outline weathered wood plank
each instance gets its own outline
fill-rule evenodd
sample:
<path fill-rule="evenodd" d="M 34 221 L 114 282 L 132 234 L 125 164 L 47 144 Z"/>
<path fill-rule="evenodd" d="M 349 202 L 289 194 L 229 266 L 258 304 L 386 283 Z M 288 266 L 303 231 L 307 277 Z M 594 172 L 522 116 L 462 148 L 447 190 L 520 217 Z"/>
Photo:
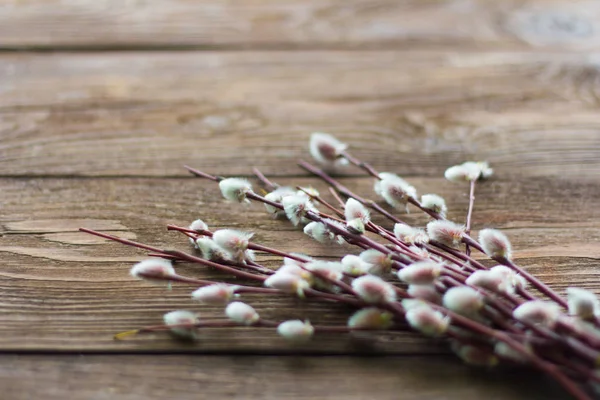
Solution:
<path fill-rule="evenodd" d="M 600 37 L 597 27 L 600 10 L 595 1 L 517 0 L 494 2 L 479 0 L 445 0 L 441 1 L 349 0 L 241 0 L 229 2 L 175 0 L 123 1 L 87 1 L 32 0 L 4 2 L 0 14 L 0 46 L 7 48 L 54 48 L 58 47 L 103 48 L 154 46 L 171 47 L 194 46 L 273 47 L 279 48 L 300 47 L 412 47 L 436 47 L 496 49 L 545 48 L 576 50 L 598 48 Z"/>
<path fill-rule="evenodd" d="M 143 252 L 112 243 L 91 241 L 84 245 L 87 236 L 74 232 L 78 224 L 95 227 L 153 245 L 190 250 L 186 239 L 163 229 L 168 222 L 183 225 L 202 217 L 213 229 L 232 227 L 255 231 L 257 240 L 267 245 L 324 257 L 340 256 L 354 249 L 350 247 L 328 247 L 315 243 L 285 222 L 270 219 L 259 204 L 245 208 L 224 202 L 213 183 L 197 179 L 1 179 L 3 210 L 0 219 L 3 231 L 0 240 L 0 252 L 3 262 L 0 271 L 0 350 L 107 351 L 254 352 L 287 352 L 308 351 L 323 353 L 436 353 L 443 349 L 410 332 L 383 336 L 372 345 L 362 337 L 322 336 L 299 350 L 277 338 L 273 331 L 262 329 L 209 330 L 194 346 L 175 341 L 164 334 L 117 342 L 111 340 L 114 333 L 161 322 L 162 313 L 178 308 L 200 310 L 205 318 L 219 317 L 223 313 L 219 307 L 200 307 L 188 297 L 193 288 L 176 285 L 172 291 L 133 280 L 128 274 L 129 267 L 144 256 Z M 513 243 L 519 263 L 561 292 L 567 285 L 579 285 L 600 293 L 599 271 L 596 266 L 600 254 L 596 245 L 600 223 L 599 187 L 595 184 L 549 180 L 497 180 L 480 185 L 477 195 L 474 229 L 491 226 L 505 228 Z M 311 301 L 300 304 L 294 299 L 246 296 L 265 317 L 276 319 L 309 317 L 313 323 L 344 324 L 351 310 Z M 438 178 L 415 178 L 410 180 L 422 193 L 435 192 L 445 196 L 450 206 L 450 218 L 463 221 L 467 202 L 465 189 Z M 220 274 L 183 264 L 179 269 L 182 274 L 210 278 L 223 278 Z M 372 182 L 366 179 L 344 179 L 347 185 L 358 192 L 369 195 Z M 279 179 L 282 184 L 313 185 L 323 190 L 323 185 L 313 179 Z M 427 220 L 416 212 L 403 216 L 410 223 L 424 224 Z M 259 260 L 269 266 L 278 266 L 281 260 L 260 253 Z"/>
<path fill-rule="evenodd" d="M 600 118 L 597 114 L 599 71 L 594 55 L 510 53 L 370 52 L 236 52 L 53 54 L 0 56 L 0 174 L 6 176 L 48 175 L 185 176 L 184 163 L 225 174 L 247 173 L 250 166 L 257 166 L 274 175 L 298 174 L 294 161 L 307 155 L 307 140 L 311 131 L 328 130 L 352 144 L 353 151 L 379 168 L 406 174 L 440 175 L 446 167 L 468 157 L 490 160 L 504 175 L 545 176 L 597 180 L 600 169 Z"/>
<path fill-rule="evenodd" d="M 27 400 L 35 398 L 81 400 L 85 399 L 156 400 L 168 398 L 186 399 L 322 399 L 326 400 L 341 399 L 421 399 L 476 400 L 483 398 L 494 400 L 556 400 L 568 398 L 557 385 L 538 375 L 521 371 L 484 371 L 466 367 L 446 358 L 389 357 L 365 358 L 337 357 L 285 357 L 143 356 L 3 356 L 0 365 L 0 380 L 5 398 L 12 400 Z"/>

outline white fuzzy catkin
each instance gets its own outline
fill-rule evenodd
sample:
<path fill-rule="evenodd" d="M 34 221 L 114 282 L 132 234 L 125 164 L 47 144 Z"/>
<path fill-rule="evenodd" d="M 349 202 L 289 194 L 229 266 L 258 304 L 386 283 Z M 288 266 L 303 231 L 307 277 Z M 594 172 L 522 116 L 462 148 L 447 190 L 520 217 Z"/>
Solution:
<path fill-rule="evenodd" d="M 255 261 L 256 257 L 256 254 L 254 250 L 246 249 L 243 254 L 243 258 L 242 263 L 251 262 Z"/>
<path fill-rule="evenodd" d="M 235 293 L 237 286 L 219 283 L 214 284 L 202 287 L 192 292 L 192 298 L 204 304 L 213 305 L 226 305 L 236 296 Z"/>
<path fill-rule="evenodd" d="M 514 287 L 507 277 L 489 270 L 477 270 L 468 277 L 465 282 L 467 285 L 482 288 L 497 293 L 506 293 L 510 294 L 514 293 Z"/>
<path fill-rule="evenodd" d="M 560 314 L 560 307 L 555 303 L 547 301 L 537 300 L 532 300 L 524 303 L 517 307 L 513 312 L 513 316 L 516 320 L 539 324 L 552 328 L 554 325 Z"/>
<path fill-rule="evenodd" d="M 223 230 L 218 230 L 213 233 L 212 240 L 219 246 L 229 253 L 232 259 L 238 262 L 244 262 L 246 254 L 245 253 L 249 244 L 249 240 L 253 237 L 253 233 L 246 232 L 230 229 L 221 229 Z"/>
<path fill-rule="evenodd" d="M 151 259 L 144 260 L 136 264 L 131 268 L 130 273 L 135 278 L 157 283 L 164 284 L 167 277 L 175 275 L 175 271 L 170 261 L 158 258 L 153 258 Z"/>
<path fill-rule="evenodd" d="M 447 246 L 455 248 L 459 246 L 465 233 L 465 227 L 450 221 L 442 220 L 437 220 L 427 223 L 427 232 L 430 239 L 438 242 Z"/>
<path fill-rule="evenodd" d="M 346 227 L 348 231 L 354 234 L 356 234 L 361 235 L 365 233 L 365 226 L 361 219 L 357 218 L 347 222 Z"/>
<path fill-rule="evenodd" d="M 303 232 L 308 236 L 321 243 L 326 243 L 331 239 L 330 234 L 326 227 L 323 223 L 314 221 L 309 223 L 304 227 Z"/>
<path fill-rule="evenodd" d="M 305 266 L 311 273 L 313 277 L 313 288 L 324 290 L 330 292 L 340 292 L 340 287 L 336 284 L 343 279 L 343 272 L 345 268 L 340 262 L 331 262 L 318 260 L 305 264 Z"/>
<path fill-rule="evenodd" d="M 480 366 L 492 367 L 498 365 L 498 358 L 489 350 L 475 346 L 462 344 L 457 341 L 452 341 L 451 348 L 456 355 L 463 360 L 466 364 Z"/>
<path fill-rule="evenodd" d="M 411 226 L 401 223 L 396 223 L 394 226 L 394 234 L 396 238 L 405 243 L 409 245 L 418 244 L 424 244 L 429 242 L 429 238 L 427 234 L 423 229 L 411 227 Z"/>
<path fill-rule="evenodd" d="M 439 293 L 434 285 L 422 285 L 412 284 L 408 286 L 407 292 L 412 298 L 427 301 L 431 303 L 437 304 L 441 304 L 442 300 L 441 294 Z"/>
<path fill-rule="evenodd" d="M 355 276 L 359 276 L 367 274 L 373 265 L 365 261 L 358 256 L 354 255 L 347 255 L 342 258 L 341 262 L 344 267 L 344 272 L 350 275 Z"/>
<path fill-rule="evenodd" d="M 252 325 L 259 321 L 260 317 L 254 308 L 247 304 L 242 302 L 237 301 L 231 303 L 226 307 L 225 312 L 226 316 L 231 320 L 237 323 L 244 325 Z"/>
<path fill-rule="evenodd" d="M 328 227 L 322 222 L 313 221 L 309 223 L 304 227 L 303 232 L 310 237 L 319 242 L 325 244 L 334 242 L 339 244 L 343 244 L 343 238 L 330 231 Z"/>
<path fill-rule="evenodd" d="M 507 284 L 511 285 L 513 292 L 517 289 L 525 289 L 528 284 L 527 280 L 522 276 L 510 268 L 506 266 L 502 265 L 497 265 L 489 269 L 494 274 L 500 275 L 506 279 Z"/>
<path fill-rule="evenodd" d="M 316 209 L 307 196 L 296 195 L 292 196 L 287 196 L 282 199 L 282 204 L 284 208 L 285 214 L 292 224 L 296 226 L 302 221 L 306 214 L 310 211 L 316 211 Z"/>
<path fill-rule="evenodd" d="M 374 191 L 377 195 L 382 196 L 381 182 L 386 179 L 390 178 L 391 179 L 396 179 L 394 178 L 402 179 L 396 174 L 388 172 L 383 172 L 379 173 L 379 179 L 377 179 L 374 184 Z"/>
<path fill-rule="evenodd" d="M 296 190 L 290 187 L 279 187 L 264 196 L 266 200 L 268 200 L 274 203 L 282 203 L 282 200 L 284 197 L 296 195 Z M 268 213 L 272 214 L 276 217 L 284 217 L 286 212 L 272 205 L 264 203 L 264 205 Z"/>
<path fill-rule="evenodd" d="M 396 300 L 396 293 L 394 287 L 380 278 L 372 275 L 367 275 L 354 279 L 352 282 L 352 287 L 361 299 L 368 303 L 374 304 L 383 303 L 389 303 Z"/>
<path fill-rule="evenodd" d="M 448 309 L 465 316 L 472 316 L 477 314 L 484 305 L 484 297 L 476 290 L 466 286 L 456 286 L 458 287 L 453 287 L 447 290 L 443 297 L 443 305 Z"/>
<path fill-rule="evenodd" d="M 298 265 L 294 264 L 285 264 L 277 269 L 276 273 L 281 274 L 288 274 L 297 276 L 304 280 L 309 284 L 313 281 L 313 277 L 311 273 Z"/>
<path fill-rule="evenodd" d="M 190 224 L 189 229 L 193 230 L 200 231 L 208 230 L 208 225 L 201 219 L 196 219 Z"/>
<path fill-rule="evenodd" d="M 461 164 L 450 167 L 445 171 L 444 175 L 447 180 L 458 183 L 468 181 L 473 181 L 477 180 L 480 175 L 479 169 L 467 166 Z"/>
<path fill-rule="evenodd" d="M 525 355 L 511 347 L 504 342 L 499 342 L 495 343 L 494 349 L 494 353 L 501 358 L 508 359 L 512 361 L 520 363 L 524 363 L 528 362 L 528 358 Z M 524 346 L 526 347 L 528 353 L 531 353 L 532 351 L 529 345 L 525 344 Z"/>
<path fill-rule="evenodd" d="M 344 266 L 339 262 L 333 262 L 318 260 L 305 264 L 306 269 L 313 273 L 313 275 L 323 277 L 324 279 L 336 281 L 342 279 L 343 277 Z"/>
<path fill-rule="evenodd" d="M 483 249 L 488 256 L 492 258 L 496 257 L 510 259 L 512 255 L 511 244 L 507 237 L 501 231 L 494 229 L 482 229 L 479 234 L 479 241 Z"/>
<path fill-rule="evenodd" d="M 200 219 L 196 219 L 189 225 L 188 229 L 192 230 L 201 231 L 208 230 L 208 226 L 204 221 Z M 192 245 L 196 248 L 197 248 L 197 246 L 195 238 L 190 237 L 189 240 Z"/>
<path fill-rule="evenodd" d="M 429 306 L 429 304 L 425 301 L 421 299 L 406 298 L 401 300 L 402 307 L 407 311 L 412 309 L 415 308 L 425 306 Z"/>
<path fill-rule="evenodd" d="M 493 174 L 493 170 L 487 162 L 477 162 L 469 161 L 462 164 L 453 166 L 447 169 L 444 174 L 445 178 L 450 181 L 455 182 L 475 181 L 481 179 L 489 178 Z"/>
<path fill-rule="evenodd" d="M 223 248 L 229 251 L 234 252 L 239 251 L 243 251 L 247 249 L 249 243 L 249 239 L 253 237 L 253 233 L 246 232 L 230 229 L 222 229 L 214 232 L 212 237 L 213 241 Z"/>
<path fill-rule="evenodd" d="M 224 249 L 216 243 L 209 237 L 199 237 L 196 241 L 196 245 L 202 254 L 202 258 L 212 261 L 231 261 L 232 257 L 228 251 Z"/>
<path fill-rule="evenodd" d="M 370 213 L 368 209 L 360 202 L 353 198 L 349 198 L 346 203 L 344 209 L 344 214 L 346 222 L 349 222 L 355 219 L 359 219 L 364 224 L 368 224 L 370 221 Z"/>
<path fill-rule="evenodd" d="M 450 324 L 450 319 L 435 309 L 424 303 L 408 308 L 405 314 L 405 318 L 412 328 L 419 331 L 427 336 L 436 337 L 443 335 L 447 331 Z"/>
<path fill-rule="evenodd" d="M 595 317 L 600 316 L 600 303 L 597 296 L 593 292 L 583 289 L 575 287 L 569 287 L 567 290 L 568 310 L 570 315 L 576 316 L 585 320 L 593 320 Z"/>
<path fill-rule="evenodd" d="M 338 244 L 342 244 L 346 243 L 346 242 L 342 235 L 335 233 L 340 231 L 345 233 L 347 230 L 347 226 L 343 223 L 336 220 L 331 219 L 327 218 L 323 218 L 322 221 L 325 225 L 332 233 L 336 235 L 335 240 Z"/>
<path fill-rule="evenodd" d="M 197 329 L 192 326 L 200 322 L 197 314 L 189 311 L 181 310 L 176 310 L 164 314 L 163 319 L 165 325 L 169 326 L 172 333 L 178 336 L 189 339 L 195 339 L 196 337 Z M 189 325 L 189 327 L 179 326 L 177 325 Z"/>
<path fill-rule="evenodd" d="M 294 320 L 288 320 L 290 321 L 285 321 L 278 325 L 277 330 L 278 334 L 287 340 L 294 342 L 299 342 L 299 343 L 308 341 L 313 336 L 314 332 L 314 327 L 308 321 Z"/>
<path fill-rule="evenodd" d="M 402 206 L 406 206 L 409 198 L 415 198 L 417 194 L 416 189 L 403 179 L 396 176 L 386 176 L 386 178 L 382 179 L 378 187 L 380 194 L 388 204 L 395 208 Z"/>
<path fill-rule="evenodd" d="M 296 294 L 300 297 L 304 297 L 304 290 L 310 288 L 310 284 L 304 279 L 298 275 L 290 273 L 283 271 L 279 271 L 274 274 L 270 276 L 264 281 L 264 285 L 268 287 L 274 288 L 288 293 Z"/>
<path fill-rule="evenodd" d="M 245 202 L 249 203 L 249 200 L 247 198 L 247 194 L 252 191 L 252 187 L 249 181 L 245 179 L 241 178 L 228 178 L 220 181 L 219 183 L 219 187 L 224 198 L 230 201 L 234 201 L 240 203 Z"/>
<path fill-rule="evenodd" d="M 421 206 L 424 208 L 432 211 L 438 214 L 444 218 L 447 212 L 447 207 L 445 201 L 441 196 L 434 194 L 426 194 L 421 196 Z"/>
<path fill-rule="evenodd" d="M 420 247 L 416 245 L 411 245 L 410 247 L 409 245 L 409 250 L 413 253 L 423 258 L 428 258 L 430 257 L 430 253 L 424 248 Z"/>
<path fill-rule="evenodd" d="M 391 327 L 393 320 L 393 316 L 390 312 L 374 307 L 367 307 L 369 308 L 364 308 L 354 313 L 348 320 L 348 327 L 352 329 L 375 330 L 382 330 Z"/>
<path fill-rule="evenodd" d="M 374 249 L 368 249 L 360 253 L 359 256 L 363 261 L 371 265 L 369 270 L 369 274 L 380 276 L 384 275 L 390 272 L 393 262 L 390 255 L 386 254 Z"/>
<path fill-rule="evenodd" d="M 348 148 L 347 144 L 340 141 L 333 136 L 329 134 L 318 132 L 316 132 L 311 135 L 309 145 L 309 150 L 312 157 L 318 162 L 325 165 L 343 165 L 347 164 L 347 160 L 344 158 L 340 158 L 341 153 Z"/>
<path fill-rule="evenodd" d="M 402 281 L 409 284 L 416 284 L 420 285 L 427 284 L 432 284 L 440 275 L 443 270 L 443 265 L 433 261 L 420 261 L 404 267 L 398 270 L 398 278 Z"/>
<path fill-rule="evenodd" d="M 490 164 L 486 161 L 479 161 L 475 162 L 466 162 L 466 164 L 473 163 L 475 163 L 477 167 L 478 167 L 480 171 L 480 175 L 479 179 L 486 179 L 490 178 L 493 174 L 493 169 L 488 165 Z"/>

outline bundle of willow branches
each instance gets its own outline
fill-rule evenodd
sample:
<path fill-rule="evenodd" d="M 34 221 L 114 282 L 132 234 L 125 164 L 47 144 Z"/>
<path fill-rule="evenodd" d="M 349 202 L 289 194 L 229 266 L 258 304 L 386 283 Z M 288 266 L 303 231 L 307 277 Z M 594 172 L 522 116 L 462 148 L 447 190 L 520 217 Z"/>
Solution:
<path fill-rule="evenodd" d="M 349 244 L 361 250 L 360 254 L 349 254 L 334 262 L 267 247 L 251 241 L 253 234 L 230 229 L 211 230 L 202 220 L 196 220 L 189 227 L 167 226 L 188 237 L 194 249 L 188 252 L 161 249 L 83 228 L 85 232 L 149 251 L 152 257 L 133 266 L 130 274 L 136 278 L 169 285 L 173 282 L 196 285 L 191 298 L 205 304 L 224 306 L 226 319 L 201 320 L 195 312 L 179 310 L 166 313 L 163 324 L 117 334 L 117 338 L 146 332 L 169 331 L 179 336 L 195 339 L 198 330 L 214 327 L 256 326 L 275 329 L 285 339 L 298 342 L 306 341 L 322 332 L 346 333 L 359 330 L 401 330 L 410 328 L 428 336 L 446 340 L 454 352 L 467 364 L 493 366 L 499 363 L 527 364 L 542 371 L 557 381 L 577 399 L 590 399 L 600 380 L 596 367 L 600 354 L 600 303 L 595 294 L 582 288 L 568 287 L 565 298 L 512 262 L 510 242 L 502 232 L 494 229 L 482 229 L 477 240 L 470 235 L 475 187 L 477 183 L 490 177 L 493 172 L 486 162 L 469 162 L 446 169 L 445 176 L 449 181 L 469 183 L 469 207 L 465 226 L 445 219 L 447 208 L 443 197 L 428 193 L 418 198 L 416 189 L 396 174 L 378 171 L 350 154 L 345 144 L 328 134 L 314 133 L 310 141 L 310 153 L 323 169 L 302 161 L 299 165 L 328 184 L 334 202 L 327 202 L 315 189 L 284 187 L 271 182 L 257 170 L 253 171 L 269 194 L 257 194 L 247 179 L 218 177 L 187 167 L 193 175 L 216 182 L 226 200 L 242 203 L 261 202 L 271 216 L 288 220 L 317 241 L 335 246 Z M 259 293 L 270 296 L 290 295 L 319 301 L 343 303 L 356 309 L 344 326 L 318 326 L 304 320 L 275 321 L 262 318 L 252 306 L 239 300 L 247 293 Z M 431 218 L 425 229 L 410 226 L 378 204 L 354 193 L 326 172 L 352 164 L 374 178 L 374 191 L 393 208 L 417 208 Z M 247 286 L 202 280 L 176 274 L 172 261 L 197 263 L 246 280 Z M 254 255 L 255 250 L 283 257 L 281 268 L 274 270 L 259 264 Z M 472 256 L 472 250 L 483 253 L 498 265 L 487 267 Z M 371 213 L 378 213 L 390 221 L 389 228 L 371 221 Z"/>

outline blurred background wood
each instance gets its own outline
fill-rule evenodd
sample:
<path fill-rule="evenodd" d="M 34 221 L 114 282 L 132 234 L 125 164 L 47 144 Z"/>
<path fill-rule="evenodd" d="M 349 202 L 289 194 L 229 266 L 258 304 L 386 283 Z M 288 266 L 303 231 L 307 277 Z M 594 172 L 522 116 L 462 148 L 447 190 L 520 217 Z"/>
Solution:
<path fill-rule="evenodd" d="M 280 182 L 324 187 L 295 166 L 296 159 L 307 158 L 307 139 L 312 131 L 329 131 L 351 144 L 353 153 L 382 169 L 404 174 L 422 193 L 435 192 L 447 198 L 452 219 L 463 220 L 467 205 L 466 188 L 440 179 L 445 167 L 469 159 L 487 159 L 497 171 L 496 178 L 478 188 L 474 228 L 499 227 L 508 231 L 520 264 L 558 290 L 577 284 L 600 293 L 598 262 L 600 255 L 600 161 L 600 3 L 592 1 L 379 0 L 239 0 L 235 1 L 147 0 L 7 0 L 0 4 L 0 246 L 0 353 L 0 376 L 5 398 L 144 399 L 171 397 L 255 398 L 564 399 L 562 392 L 534 373 L 475 371 L 446 356 L 446 348 L 407 331 L 383 336 L 322 337 L 303 347 L 291 347 L 264 329 L 212 330 L 193 346 L 159 334 L 115 343 L 113 333 L 159 322 L 163 313 L 178 308 L 199 309 L 189 298 L 189 288 L 176 285 L 171 292 L 129 279 L 128 268 L 144 253 L 78 233 L 79 225 L 154 244 L 188 249 L 187 240 L 163 229 L 169 222 L 183 225 L 201 217 L 213 227 L 251 228 L 263 244 L 334 258 L 351 249 L 325 247 L 310 241 L 286 223 L 269 219 L 258 204 L 245 209 L 222 201 L 213 184 L 189 177 L 181 165 L 187 164 L 217 174 L 248 175 L 254 165 Z M 278 302 L 255 295 L 251 302 L 272 319 L 309 316 L 313 322 L 342 323 L 350 310 L 314 302 L 298 303 L 290 298 Z M 372 182 L 352 167 L 342 172 L 344 182 L 360 193 L 370 194 Z M 222 276 L 184 264 L 180 271 L 203 277 Z M 427 219 L 415 212 L 402 218 L 421 226 Z M 281 260 L 260 253 L 260 261 L 275 268 Z M 205 317 L 220 315 L 220 308 L 202 307 Z"/>
<path fill-rule="evenodd" d="M 511 49 L 556 49 L 570 51 L 598 49 L 600 34 L 597 28 L 600 5 L 594 0 L 507 0 L 501 1 L 467 0 L 238 0 L 230 1 L 186 0 L 4 0 L 0 17 L 0 35 L 3 48 L 64 49 L 84 49 L 191 48 L 215 47 L 232 49 L 310 47 L 378 48 L 390 46 L 412 50 L 417 47 L 462 49 L 469 48 L 502 50 Z"/>
<path fill-rule="evenodd" d="M 386 400 L 399 399 L 478 399 L 485 392 L 489 400 L 500 400 L 512 398 L 525 398 L 535 400 L 561 400 L 560 390 L 554 382 L 517 371 L 502 371 L 492 374 L 465 367 L 446 357 L 337 357 L 321 357 L 291 356 L 287 357 L 227 356 L 205 356 L 137 355 L 102 356 L 96 355 L 52 357 L 21 355 L 5 357 L 6 364 L 0 366 L 0 380 L 5 398 L 24 400 L 39 398 L 54 400 L 122 399 L 126 400 L 175 398 L 180 400 L 237 398 L 250 399 L 339 399 L 362 400 L 368 398 Z"/>
<path fill-rule="evenodd" d="M 183 163 L 223 174 L 248 174 L 250 164 L 258 167 L 268 174 L 287 175 L 300 173 L 294 161 L 307 155 L 307 142 L 310 132 L 324 129 L 347 139 L 357 155 L 372 161 L 380 169 L 397 171 L 405 175 L 440 175 L 448 165 L 470 158 L 490 160 L 504 176 L 556 176 L 597 179 L 600 169 L 598 98 L 598 72 L 593 55 L 511 53 L 379 51 L 193 52 L 125 52 L 29 54 L 0 53 L 0 131 L 4 139 L 0 151 L 0 172 L 5 176 L 25 175 L 148 176 L 186 176 Z"/>

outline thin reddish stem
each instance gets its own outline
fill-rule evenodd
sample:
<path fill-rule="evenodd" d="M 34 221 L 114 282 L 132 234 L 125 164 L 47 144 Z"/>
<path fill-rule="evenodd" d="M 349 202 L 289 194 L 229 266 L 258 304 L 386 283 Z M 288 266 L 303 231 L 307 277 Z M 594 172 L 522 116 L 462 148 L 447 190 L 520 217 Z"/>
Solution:
<path fill-rule="evenodd" d="M 217 182 L 221 182 L 222 178 L 208 174 L 199 170 L 193 168 L 186 165 L 183 167 L 193 174 L 197 176 Z"/>
<path fill-rule="evenodd" d="M 333 187 L 329 186 L 328 189 L 332 196 L 333 196 L 340 206 L 340 207 L 344 207 L 345 205 L 345 203 L 341 198 L 338 193 Z"/>
<path fill-rule="evenodd" d="M 280 186 L 276 184 L 271 181 L 257 168 L 253 168 L 253 172 L 256 177 L 270 190 L 274 190 Z"/>
<path fill-rule="evenodd" d="M 168 256 L 176 257 L 180 260 L 187 261 L 207 266 L 212 267 L 223 272 L 226 272 L 240 278 L 245 278 L 259 281 L 263 281 L 267 278 L 264 276 L 241 271 L 231 267 L 215 263 L 201 258 L 193 256 L 184 252 L 176 250 L 165 250 L 146 245 L 126 239 L 84 228 L 78 229 L 83 232 L 108 239 L 134 247 L 145 249 L 154 252 L 152 253 L 164 254 Z"/>
<path fill-rule="evenodd" d="M 340 157 L 341 156 L 347 160 L 352 164 L 362 169 L 366 172 L 373 177 L 377 179 L 381 179 L 379 176 L 379 174 L 371 165 L 356 158 L 346 151 L 344 151 L 340 153 Z"/>
<path fill-rule="evenodd" d="M 476 180 L 470 180 L 469 202 L 468 211 L 467 215 L 465 233 L 470 236 L 471 229 L 472 217 L 474 206 L 475 197 L 474 193 L 475 193 Z M 465 253 L 470 256 L 470 247 L 467 242 Z"/>
<path fill-rule="evenodd" d="M 332 211 L 340 217 L 342 218 L 344 217 L 344 213 L 340 210 L 336 208 L 332 205 L 323 199 L 319 196 L 315 196 L 309 193 L 309 191 L 303 188 L 298 186 L 297 189 L 303 192 L 309 196 L 310 198 L 315 200 L 326 207 L 327 208 Z"/>

